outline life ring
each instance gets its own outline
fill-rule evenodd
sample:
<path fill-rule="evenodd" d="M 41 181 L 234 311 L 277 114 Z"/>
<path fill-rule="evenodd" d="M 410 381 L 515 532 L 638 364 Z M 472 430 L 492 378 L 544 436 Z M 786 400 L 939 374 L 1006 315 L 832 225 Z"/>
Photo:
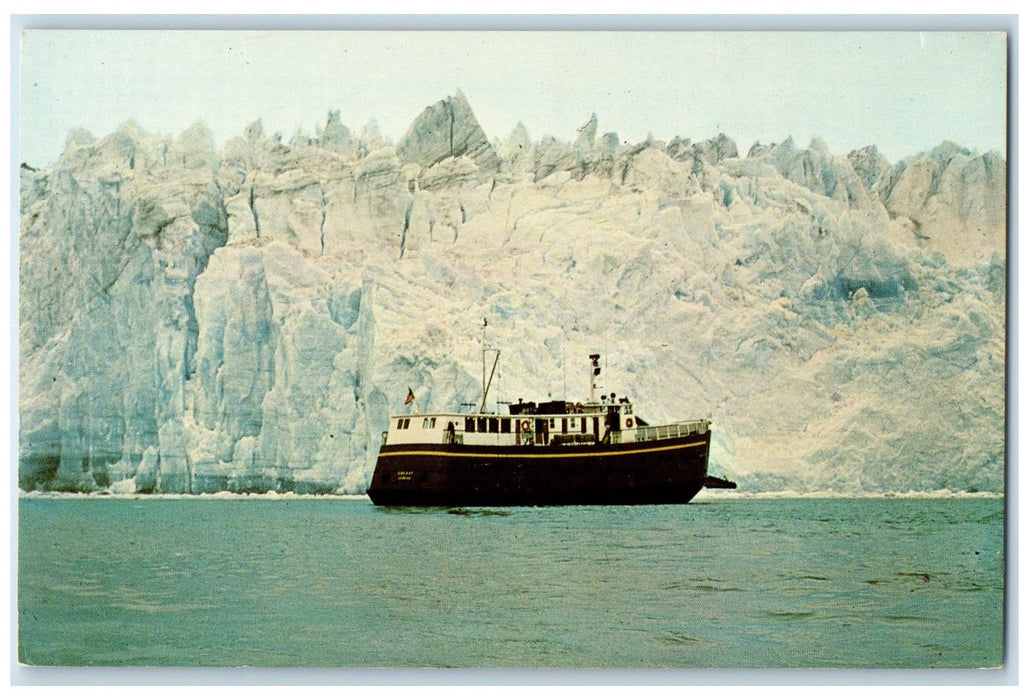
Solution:
<path fill-rule="evenodd" d="M 633 419 L 631 418 L 626 418 L 626 419 L 625 423 L 627 428 L 632 428 L 633 426 Z"/>
<path fill-rule="evenodd" d="M 530 421 L 528 420 L 525 420 L 521 421 L 521 428 L 522 432 L 529 432 L 530 430 Z"/>

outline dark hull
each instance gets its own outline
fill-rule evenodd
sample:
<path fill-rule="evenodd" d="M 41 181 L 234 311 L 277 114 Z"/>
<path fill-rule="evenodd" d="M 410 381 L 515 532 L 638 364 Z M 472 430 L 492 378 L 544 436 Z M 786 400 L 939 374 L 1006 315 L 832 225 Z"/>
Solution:
<path fill-rule="evenodd" d="M 667 440 L 617 445 L 551 447 L 491 447 L 456 445 L 388 445 L 381 449 L 368 494 L 375 505 L 408 506 L 520 506 L 685 504 L 702 489 L 707 475 L 710 436 L 710 432 Z"/>

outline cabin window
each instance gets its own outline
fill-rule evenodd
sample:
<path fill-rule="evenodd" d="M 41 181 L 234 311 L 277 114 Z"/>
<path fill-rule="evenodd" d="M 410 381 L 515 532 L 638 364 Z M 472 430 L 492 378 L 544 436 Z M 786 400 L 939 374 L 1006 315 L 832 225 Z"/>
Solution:
<path fill-rule="evenodd" d="M 435 429 L 436 417 L 432 417 L 423 419 L 423 429 Z"/>
<path fill-rule="evenodd" d="M 555 426 L 555 419 L 553 418 L 552 417 L 549 421 L 549 426 L 552 430 Z"/>
<path fill-rule="evenodd" d="M 402 418 L 398 420 L 397 429 L 408 429 L 410 424 L 410 418 Z"/>
<path fill-rule="evenodd" d="M 489 418 L 488 422 L 489 426 L 488 432 L 493 433 L 499 433 L 499 418 Z"/>
<path fill-rule="evenodd" d="M 587 421 L 585 417 L 583 417 L 580 422 L 580 425 L 581 433 L 585 434 L 587 431 Z"/>
<path fill-rule="evenodd" d="M 500 433 L 511 433 L 511 418 L 501 418 L 500 421 Z"/>
<path fill-rule="evenodd" d="M 562 428 L 561 432 L 563 433 L 567 433 L 568 431 L 568 419 L 566 418 L 562 418 Z"/>
<path fill-rule="evenodd" d="M 465 417 L 465 432 L 475 432 L 475 419 L 472 417 Z"/>
<path fill-rule="evenodd" d="M 484 417 L 478 417 L 476 420 L 476 426 L 477 432 L 487 432 L 487 419 Z"/>

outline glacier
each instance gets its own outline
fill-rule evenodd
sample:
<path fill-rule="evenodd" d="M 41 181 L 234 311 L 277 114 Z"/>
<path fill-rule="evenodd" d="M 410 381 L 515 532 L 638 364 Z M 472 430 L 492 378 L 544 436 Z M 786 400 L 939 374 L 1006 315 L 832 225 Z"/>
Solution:
<path fill-rule="evenodd" d="M 56 164 L 21 168 L 19 263 L 19 488 L 33 490 L 133 493 L 361 493 L 368 484 L 390 413 L 402 412 L 409 387 L 420 411 L 453 411 L 481 399 L 480 332 L 488 319 L 488 344 L 503 351 L 488 408 L 521 398 L 586 398 L 589 353 L 602 353 L 604 390 L 631 397 L 650 423 L 707 416 L 713 421 L 711 472 L 735 479 L 742 491 L 861 492 L 1003 491 L 1005 476 L 1007 164 L 999 152 L 978 153 L 949 142 L 891 165 L 873 146 L 836 156 L 822 142 L 755 144 L 743 154 L 730 137 L 625 143 L 590 116 L 572 141 L 532 137 L 520 123 L 505 140 L 489 140 L 460 91 L 426 109 L 395 144 L 372 123 L 354 132 L 332 111 L 314 136 L 266 134 L 259 120 L 219 148 L 201 123 L 176 136 L 147 133 L 130 120 L 105 138 L 75 130 Z"/>

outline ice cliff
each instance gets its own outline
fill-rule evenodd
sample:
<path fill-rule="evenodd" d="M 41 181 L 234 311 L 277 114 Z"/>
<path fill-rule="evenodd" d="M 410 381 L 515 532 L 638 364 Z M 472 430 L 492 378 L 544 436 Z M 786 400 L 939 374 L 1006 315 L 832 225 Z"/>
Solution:
<path fill-rule="evenodd" d="M 127 492 L 295 491 L 360 493 L 367 484 L 390 412 L 400 412 L 410 386 L 421 410 L 454 410 L 479 399 L 481 319 L 489 318 L 489 344 L 503 350 L 495 399 L 585 397 L 588 353 L 602 352 L 604 388 L 635 399 L 638 413 L 654 422 L 707 415 L 715 422 L 711 472 L 728 475 L 747 490 L 1003 490 L 1005 437 L 1006 163 L 999 153 L 977 154 L 950 143 L 891 165 L 872 147 L 836 156 L 817 140 L 804 149 L 790 139 L 741 152 L 730 138 L 623 143 L 614 133 L 600 133 L 596 114 L 567 142 L 548 136 L 535 141 L 521 124 L 504 141 L 489 141 L 459 92 L 426 109 L 394 146 L 371 125 L 353 133 L 333 111 L 315 135 L 267 136 L 259 120 L 219 150 L 200 124 L 173 138 L 145 133 L 131 122 L 103 139 L 75 131 L 56 165 L 21 169 L 19 380 L 20 487 Z"/>

